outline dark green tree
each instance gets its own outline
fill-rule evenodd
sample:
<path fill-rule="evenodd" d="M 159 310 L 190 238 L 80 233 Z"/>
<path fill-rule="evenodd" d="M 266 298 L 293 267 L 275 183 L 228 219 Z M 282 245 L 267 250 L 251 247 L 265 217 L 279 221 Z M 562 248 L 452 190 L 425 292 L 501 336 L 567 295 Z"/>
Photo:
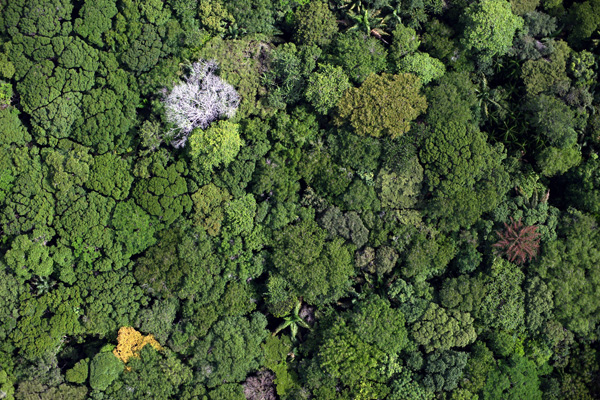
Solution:
<path fill-rule="evenodd" d="M 318 113 L 326 115 L 330 110 L 334 108 L 345 91 L 350 88 L 348 77 L 341 67 L 336 66 L 329 64 L 320 64 L 317 72 L 311 74 L 308 81 L 305 93 L 306 99 L 314 108 Z"/>
<path fill-rule="evenodd" d="M 305 220 L 296 224 L 288 226 L 274 236 L 272 259 L 274 267 L 274 273 L 282 277 L 291 286 L 293 295 L 301 296 L 310 304 L 322 304 L 334 301 L 346 293 L 349 287 L 349 279 L 354 273 L 350 249 L 341 239 L 337 238 L 332 241 L 326 241 L 327 233 L 311 220 Z"/>
<path fill-rule="evenodd" d="M 596 244 L 599 238 L 595 228 L 596 223 L 594 218 L 578 211 L 572 210 L 561 219 L 559 227 L 559 239 L 545 245 L 543 253 L 536 270 L 554 292 L 555 315 L 566 327 L 574 332 L 584 336 L 593 337 L 597 336 L 596 327 L 598 323 L 597 312 L 598 275 L 593 266 L 599 256 Z"/>
<path fill-rule="evenodd" d="M 491 146 L 487 143 L 486 136 L 474 126 L 449 121 L 445 124 L 437 124 L 432 126 L 430 135 L 428 136 L 420 153 L 420 160 L 424 167 L 424 173 L 429 191 L 433 197 L 429 202 L 426 211 L 430 218 L 439 219 L 442 229 L 455 230 L 462 226 L 471 226 L 484 212 L 491 211 L 499 203 L 508 188 L 508 176 L 501 163 L 506 156 L 502 145 Z"/>
<path fill-rule="evenodd" d="M 91 361 L 90 364 L 90 376 L 89 381 L 92 389 L 103 391 L 107 389 L 112 382 L 122 373 L 125 367 L 122 361 L 117 358 L 111 351 L 98 353 Z"/>
<path fill-rule="evenodd" d="M 267 322 L 265 316 L 259 313 L 253 313 L 250 319 L 243 317 L 228 317 L 216 322 L 209 332 L 195 347 L 192 363 L 197 372 L 197 378 L 200 382 L 204 382 L 210 388 L 226 383 L 242 382 L 248 374 L 260 366 L 262 355 L 260 344 L 267 336 L 266 326 Z"/>
<path fill-rule="evenodd" d="M 333 49 L 331 53 L 331 63 L 341 66 L 351 81 L 357 84 L 361 84 L 372 74 L 377 74 L 387 70 L 387 50 L 378 40 L 361 32 L 339 34 L 333 45 Z"/>
<path fill-rule="evenodd" d="M 446 350 L 456 347 L 463 347 L 475 341 L 477 336 L 474 329 L 473 322 L 473 318 L 467 313 L 463 313 L 456 311 L 448 311 L 434 303 L 430 303 L 428 308 L 419 320 L 412 326 L 412 334 L 417 344 L 424 346 L 425 351 L 429 353 L 435 350 Z"/>

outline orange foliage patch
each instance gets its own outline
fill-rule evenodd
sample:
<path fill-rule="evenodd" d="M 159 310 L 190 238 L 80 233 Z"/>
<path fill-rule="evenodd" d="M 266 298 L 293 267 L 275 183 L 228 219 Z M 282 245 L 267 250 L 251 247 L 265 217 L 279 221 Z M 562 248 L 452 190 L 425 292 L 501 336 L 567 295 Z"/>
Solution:
<path fill-rule="evenodd" d="M 121 327 L 118 333 L 117 339 L 118 343 L 117 347 L 113 351 L 114 355 L 125 363 L 132 357 L 139 357 L 139 353 L 144 346 L 149 344 L 158 351 L 162 350 L 162 346 L 157 342 L 153 335 L 144 336 L 133 328 L 131 327 Z"/>

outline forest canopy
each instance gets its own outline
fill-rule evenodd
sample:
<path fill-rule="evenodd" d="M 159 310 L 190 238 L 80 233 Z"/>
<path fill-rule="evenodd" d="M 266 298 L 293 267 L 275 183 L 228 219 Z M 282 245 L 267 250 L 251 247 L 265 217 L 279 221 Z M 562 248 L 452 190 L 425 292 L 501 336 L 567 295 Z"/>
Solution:
<path fill-rule="evenodd" d="M 600 0 L 473 0 L 452 2 L 433 0 L 0 0 L 0 400 L 414 400 L 600 399 Z"/>

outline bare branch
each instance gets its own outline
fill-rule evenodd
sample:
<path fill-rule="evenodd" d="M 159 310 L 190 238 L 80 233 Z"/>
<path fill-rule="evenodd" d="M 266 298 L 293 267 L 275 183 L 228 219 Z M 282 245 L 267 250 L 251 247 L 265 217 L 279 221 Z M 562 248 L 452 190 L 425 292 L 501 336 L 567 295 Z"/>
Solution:
<path fill-rule="evenodd" d="M 233 86 L 227 83 L 214 73 L 219 65 L 213 60 L 200 60 L 191 65 L 191 71 L 181 84 L 175 86 L 171 92 L 164 99 L 167 120 L 177 126 L 171 143 L 176 148 L 184 146 L 191 131 L 197 128 L 206 129 L 214 121 L 223 117 L 230 118 L 234 116 L 240 102 L 240 98 Z"/>

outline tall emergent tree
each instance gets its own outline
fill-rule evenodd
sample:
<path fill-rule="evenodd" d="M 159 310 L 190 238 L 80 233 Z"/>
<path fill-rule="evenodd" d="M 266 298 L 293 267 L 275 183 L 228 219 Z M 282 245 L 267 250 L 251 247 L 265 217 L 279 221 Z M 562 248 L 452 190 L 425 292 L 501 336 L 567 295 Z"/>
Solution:
<path fill-rule="evenodd" d="M 222 117 L 230 118 L 234 116 L 240 101 L 240 97 L 234 88 L 214 73 L 218 66 L 215 61 L 207 61 L 201 60 L 190 65 L 190 73 L 181 84 L 175 86 L 165 99 L 166 114 L 167 120 L 176 126 L 171 144 L 177 147 L 181 147 L 186 143 L 188 134 L 195 128 L 206 129 L 210 123 Z"/>
<path fill-rule="evenodd" d="M 380 75 L 370 75 L 359 88 L 352 88 L 345 92 L 338 105 L 338 116 L 336 123 L 340 126 L 347 120 L 357 133 L 362 136 L 370 135 L 376 137 L 389 136 L 393 138 L 401 136 L 410 129 L 410 123 L 427 109 L 426 98 L 420 93 L 421 85 L 421 80 L 414 75 L 407 73 L 393 75 L 384 73 Z"/>

